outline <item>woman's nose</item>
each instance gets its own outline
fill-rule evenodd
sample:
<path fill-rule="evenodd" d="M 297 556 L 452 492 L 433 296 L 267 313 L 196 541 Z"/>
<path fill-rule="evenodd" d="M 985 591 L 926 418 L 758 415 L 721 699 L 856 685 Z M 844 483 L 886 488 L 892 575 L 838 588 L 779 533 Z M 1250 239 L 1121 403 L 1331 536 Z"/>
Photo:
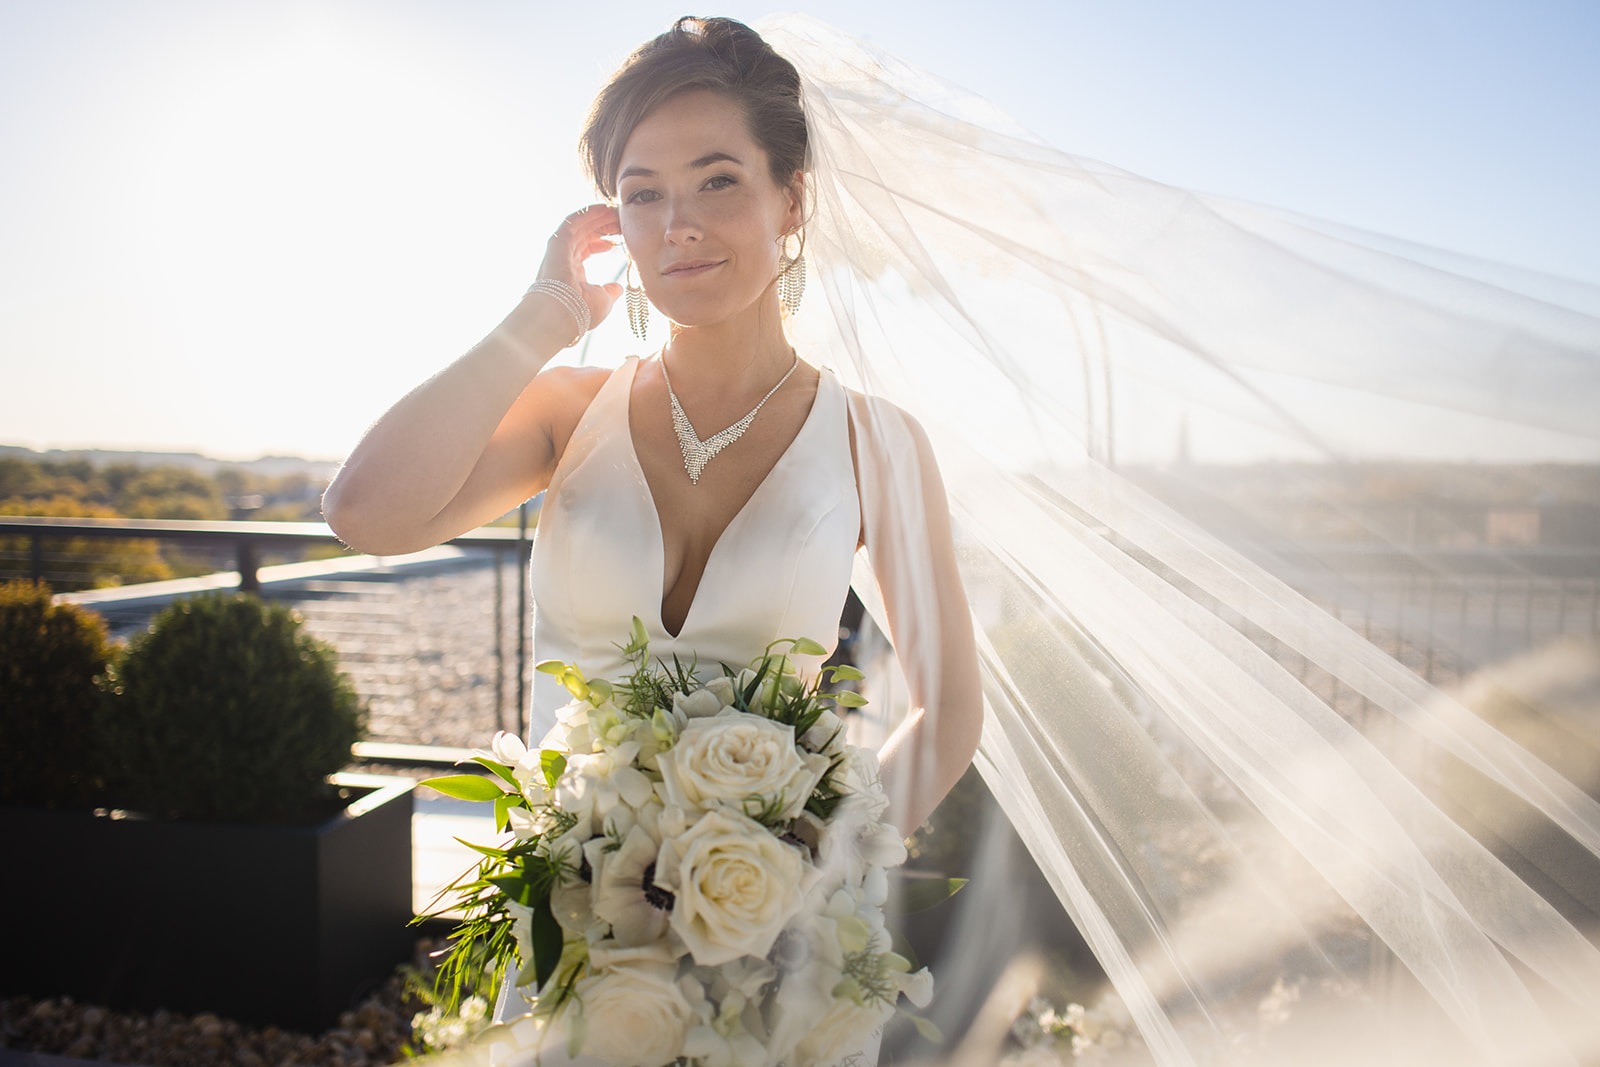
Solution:
<path fill-rule="evenodd" d="M 669 202 L 665 236 L 670 243 L 681 244 L 697 242 L 703 235 L 698 216 L 691 203 L 680 199 Z"/>

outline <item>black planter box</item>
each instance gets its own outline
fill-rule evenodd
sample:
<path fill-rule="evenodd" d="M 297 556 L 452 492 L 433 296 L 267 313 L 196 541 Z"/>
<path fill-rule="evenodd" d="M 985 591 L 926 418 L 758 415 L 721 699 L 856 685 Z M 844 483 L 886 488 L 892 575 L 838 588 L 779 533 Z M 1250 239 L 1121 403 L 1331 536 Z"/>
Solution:
<path fill-rule="evenodd" d="M 0 843 L 6 857 L 0 883 L 4 944 L 0 948 L 0 992 L 38 997 L 69 995 L 82 1002 L 130 1010 L 209 1011 L 244 1022 L 318 1033 L 411 956 L 412 878 L 412 779 L 343 773 L 333 780 L 352 794 L 346 809 L 321 825 L 290 827 L 178 822 L 21 808 L 0 808 Z"/>

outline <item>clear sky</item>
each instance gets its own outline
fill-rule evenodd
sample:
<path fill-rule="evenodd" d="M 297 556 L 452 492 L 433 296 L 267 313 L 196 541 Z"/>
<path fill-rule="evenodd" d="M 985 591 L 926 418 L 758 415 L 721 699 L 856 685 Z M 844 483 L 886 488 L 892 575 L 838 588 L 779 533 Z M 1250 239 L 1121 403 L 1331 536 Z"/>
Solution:
<path fill-rule="evenodd" d="M 479 338 L 531 281 L 548 231 L 588 197 L 572 146 L 593 91 L 633 47 L 684 11 L 656 0 L 587 5 L 531 0 L 0 0 L 0 444 L 197 450 L 237 459 L 268 453 L 337 458 L 391 401 Z M 823 0 L 804 9 L 987 96 L 1058 147 L 1167 182 L 1280 207 L 1600 285 L 1600 3 L 1545 0 L 1354 0 L 1316 5 L 1276 0 L 1127 0 L 972 3 Z M 735 1 L 713 12 L 753 20 L 769 9 Z"/>

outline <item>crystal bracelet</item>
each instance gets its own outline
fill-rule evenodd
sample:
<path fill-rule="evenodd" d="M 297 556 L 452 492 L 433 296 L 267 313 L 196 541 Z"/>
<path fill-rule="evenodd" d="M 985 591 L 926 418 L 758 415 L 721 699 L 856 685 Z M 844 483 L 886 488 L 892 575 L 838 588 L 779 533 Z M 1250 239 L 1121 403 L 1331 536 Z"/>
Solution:
<path fill-rule="evenodd" d="M 573 341 L 564 347 L 570 348 L 577 345 L 589 330 L 591 325 L 591 314 L 586 302 L 575 288 L 565 282 L 555 279 L 540 279 L 530 286 L 524 296 L 541 293 L 556 299 L 574 318 L 578 327 L 577 334 Z"/>

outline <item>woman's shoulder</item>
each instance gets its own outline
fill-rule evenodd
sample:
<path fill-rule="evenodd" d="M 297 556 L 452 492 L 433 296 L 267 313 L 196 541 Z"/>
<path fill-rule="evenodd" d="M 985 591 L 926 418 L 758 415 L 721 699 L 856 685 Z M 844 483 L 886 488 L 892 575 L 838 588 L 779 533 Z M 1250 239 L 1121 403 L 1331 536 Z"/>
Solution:
<path fill-rule="evenodd" d="M 547 398 L 579 403 L 579 408 L 587 407 L 614 372 L 612 368 L 600 367 L 576 367 L 563 366 L 546 368 L 534 378 L 530 387 L 544 394 Z"/>
<path fill-rule="evenodd" d="M 932 448 L 926 431 L 914 415 L 890 400 L 865 394 L 853 388 L 845 387 L 846 404 L 850 415 L 850 425 L 853 448 L 886 455 L 904 454 L 908 448 L 921 459 L 932 460 Z"/>
<path fill-rule="evenodd" d="M 538 421 L 542 423 L 551 447 L 551 470 L 558 463 L 567 445 L 586 413 L 615 371 L 605 367 L 562 367 L 547 368 L 535 377 L 524 394 L 523 401 L 542 414 Z"/>

